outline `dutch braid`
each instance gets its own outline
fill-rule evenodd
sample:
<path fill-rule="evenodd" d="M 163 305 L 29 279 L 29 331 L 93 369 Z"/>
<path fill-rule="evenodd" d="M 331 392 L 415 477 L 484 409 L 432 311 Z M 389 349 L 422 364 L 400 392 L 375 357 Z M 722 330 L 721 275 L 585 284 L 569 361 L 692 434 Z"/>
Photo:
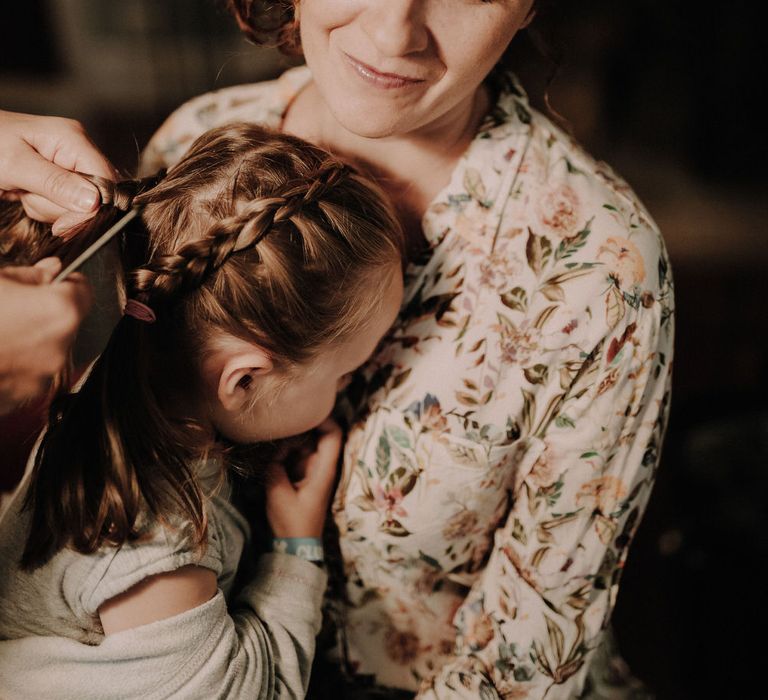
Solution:
<path fill-rule="evenodd" d="M 287 183 L 281 194 L 259 198 L 247 203 L 237 215 L 215 221 L 200 239 L 183 244 L 176 252 L 160 256 L 132 272 L 129 278 L 136 296 L 144 300 L 158 302 L 200 287 L 208 277 L 223 266 L 232 255 L 254 249 L 277 224 L 290 221 L 299 216 L 303 208 L 321 204 L 324 197 L 340 180 L 351 172 L 345 164 L 329 157 L 308 178 Z"/>

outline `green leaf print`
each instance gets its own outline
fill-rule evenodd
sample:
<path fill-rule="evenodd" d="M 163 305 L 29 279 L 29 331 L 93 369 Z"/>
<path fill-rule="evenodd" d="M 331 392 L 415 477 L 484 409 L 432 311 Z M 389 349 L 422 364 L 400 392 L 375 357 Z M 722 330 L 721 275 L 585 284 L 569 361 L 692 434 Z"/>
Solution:
<path fill-rule="evenodd" d="M 537 235 L 529 228 L 529 236 L 526 245 L 526 255 L 529 266 L 536 275 L 540 275 L 548 260 L 552 253 L 552 247 L 550 242 L 546 237 Z"/>
<path fill-rule="evenodd" d="M 543 329 L 545 325 L 554 312 L 558 309 L 558 305 L 550 305 L 543 309 L 539 314 L 534 321 L 533 326 L 539 330 Z"/>
<path fill-rule="evenodd" d="M 518 117 L 520 121 L 524 124 L 530 124 L 532 119 L 531 114 L 527 108 L 519 101 L 515 100 L 515 110 Z"/>
<path fill-rule="evenodd" d="M 619 289 L 612 284 L 606 295 L 606 320 L 609 330 L 616 328 L 625 315 L 625 301 Z"/>
<path fill-rule="evenodd" d="M 527 545 L 527 537 L 522 522 L 518 518 L 514 518 L 513 524 L 512 537 L 524 545 Z"/>
<path fill-rule="evenodd" d="M 556 426 L 560 428 L 568 427 L 573 428 L 575 427 L 575 423 L 571 418 L 566 415 L 558 415 L 555 421 Z"/>
<path fill-rule="evenodd" d="M 584 247 L 591 232 L 591 225 L 594 217 L 587 221 L 583 229 L 578 232 L 572 237 L 562 240 L 555 253 L 555 260 L 558 261 L 569 257 Z"/>
<path fill-rule="evenodd" d="M 393 390 L 401 385 L 407 380 L 411 373 L 412 369 L 409 368 L 394 377 L 392 386 Z"/>
<path fill-rule="evenodd" d="M 522 389 L 523 399 L 523 409 L 522 413 L 523 431 L 526 434 L 530 434 L 533 426 L 534 417 L 536 409 L 535 404 L 535 398 L 532 393 Z"/>
<path fill-rule="evenodd" d="M 406 450 L 410 450 L 412 446 L 410 438 L 406 432 L 403 429 L 396 426 L 388 426 L 387 431 L 390 437 L 397 445 Z"/>
<path fill-rule="evenodd" d="M 569 281 L 591 274 L 592 265 L 579 265 L 579 266 L 570 270 L 552 276 L 545 280 L 540 289 L 544 296 L 551 301 L 564 301 L 565 297 L 561 285 Z"/>
<path fill-rule="evenodd" d="M 506 429 L 506 437 L 508 441 L 513 441 L 519 439 L 520 435 L 520 428 L 517 422 L 512 421 L 511 417 L 508 417 L 505 427 Z"/>
<path fill-rule="evenodd" d="M 473 168 L 467 168 L 464 173 L 463 184 L 467 192 L 477 201 L 486 208 L 489 204 L 486 200 L 486 191 L 479 171 Z"/>
<path fill-rule="evenodd" d="M 501 302 L 510 309 L 518 311 L 526 312 L 528 302 L 526 290 L 521 287 L 516 287 L 500 295 Z"/>
<path fill-rule="evenodd" d="M 405 537 L 411 534 L 398 520 L 390 519 L 382 523 L 379 527 L 381 531 L 393 536 L 400 537 Z"/>
<path fill-rule="evenodd" d="M 567 158 L 565 158 L 565 161 L 568 172 L 572 174 L 584 174 L 582 170 L 577 167 Z"/>
<path fill-rule="evenodd" d="M 548 369 L 547 365 L 541 364 L 537 364 L 524 370 L 524 375 L 527 381 L 532 384 L 541 384 L 545 383 L 548 376 Z"/>
<path fill-rule="evenodd" d="M 462 392 L 456 391 L 455 394 L 456 398 L 462 405 L 471 406 L 478 406 L 478 400 L 474 397 L 466 392 Z"/>
<path fill-rule="evenodd" d="M 443 569 L 442 568 L 437 560 L 430 556 L 424 553 L 423 551 L 419 550 L 419 559 L 423 561 L 429 565 L 439 570 Z"/>
<path fill-rule="evenodd" d="M 378 444 L 376 451 L 376 470 L 379 477 L 383 479 L 387 474 L 390 464 L 390 447 L 386 435 L 381 435 Z"/>
<path fill-rule="evenodd" d="M 564 634 L 555 621 L 544 615 L 547 627 L 550 644 L 550 648 L 555 651 L 557 664 L 559 665 L 563 657 L 564 649 Z"/>

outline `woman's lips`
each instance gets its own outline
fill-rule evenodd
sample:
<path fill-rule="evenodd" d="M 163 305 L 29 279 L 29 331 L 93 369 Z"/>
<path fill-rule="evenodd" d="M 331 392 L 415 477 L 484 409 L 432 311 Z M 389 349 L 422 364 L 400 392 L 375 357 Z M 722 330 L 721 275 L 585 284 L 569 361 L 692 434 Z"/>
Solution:
<path fill-rule="evenodd" d="M 351 67 L 355 73 L 369 84 L 382 89 L 390 89 L 407 87 L 416 85 L 424 82 L 424 80 L 398 74 L 390 73 L 383 73 L 343 52 L 347 64 Z"/>

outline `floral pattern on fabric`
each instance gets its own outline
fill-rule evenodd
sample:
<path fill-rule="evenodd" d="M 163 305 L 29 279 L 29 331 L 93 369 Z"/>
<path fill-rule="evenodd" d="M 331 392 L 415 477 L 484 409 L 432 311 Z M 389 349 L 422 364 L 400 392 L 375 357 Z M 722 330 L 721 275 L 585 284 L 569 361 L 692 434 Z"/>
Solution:
<path fill-rule="evenodd" d="M 432 249 L 407 269 L 405 300 L 398 320 L 381 348 L 347 390 L 345 406 L 351 425 L 333 510 L 343 571 L 340 588 L 328 603 L 338 630 L 338 655 L 350 673 L 380 685 L 416 691 L 419 698 L 565 698 L 579 695 L 615 602 L 622 568 L 653 484 L 669 406 L 673 332 L 673 295 L 669 264 L 659 231 L 626 184 L 601 163 L 596 163 L 529 104 L 511 80 L 444 188 L 423 216 L 423 232 Z M 148 169 L 170 164 L 193 138 L 212 125 L 244 118 L 277 126 L 292 97 L 311 76 L 301 67 L 270 83 L 229 89 L 191 101 L 168 120 L 148 147 Z"/>

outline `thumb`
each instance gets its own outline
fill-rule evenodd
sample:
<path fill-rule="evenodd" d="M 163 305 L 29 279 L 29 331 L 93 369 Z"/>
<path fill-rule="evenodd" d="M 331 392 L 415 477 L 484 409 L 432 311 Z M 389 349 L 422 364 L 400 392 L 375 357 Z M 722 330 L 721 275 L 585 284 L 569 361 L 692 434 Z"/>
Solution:
<path fill-rule="evenodd" d="M 48 257 L 40 260 L 34 265 L 34 269 L 41 271 L 43 276 L 43 282 L 50 283 L 56 275 L 61 269 L 62 265 L 60 260 L 55 257 Z"/>
<path fill-rule="evenodd" d="M 70 210 L 84 212 L 90 212 L 97 208 L 100 203 L 100 195 L 96 187 L 86 179 L 75 173 L 55 165 L 35 151 L 30 149 L 27 157 L 17 171 L 15 177 L 16 187 L 42 196 L 60 207 Z"/>
<path fill-rule="evenodd" d="M 25 266 L 9 267 L 0 269 L 0 278 L 6 279 L 20 284 L 33 285 L 41 285 L 48 281 L 46 271 L 38 268 Z"/>

